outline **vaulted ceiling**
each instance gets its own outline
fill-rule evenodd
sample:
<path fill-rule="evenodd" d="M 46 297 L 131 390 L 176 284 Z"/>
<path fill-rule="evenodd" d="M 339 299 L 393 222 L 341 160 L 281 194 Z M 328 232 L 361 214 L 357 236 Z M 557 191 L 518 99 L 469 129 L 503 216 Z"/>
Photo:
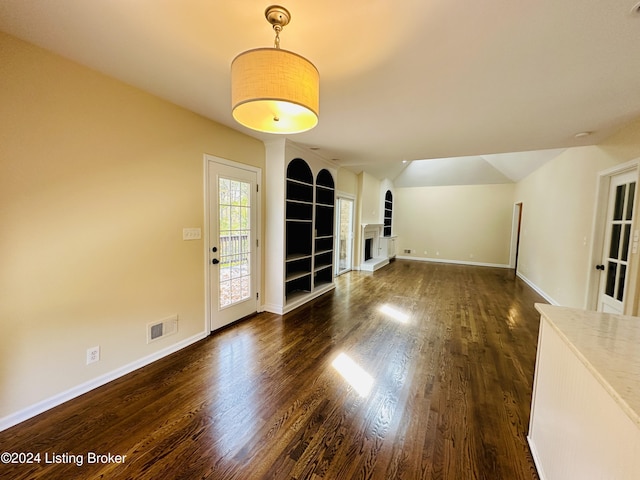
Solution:
<path fill-rule="evenodd" d="M 640 15 L 637 0 L 538 0 L 532 1 L 484 0 L 476 3 L 457 0 L 331 0 L 315 1 L 290 0 L 283 5 L 292 12 L 292 21 L 281 34 L 281 46 L 311 59 L 321 74 L 320 124 L 313 130 L 290 137 L 296 142 L 317 149 L 320 154 L 354 170 L 394 179 L 398 186 L 473 183 L 500 183 L 517 180 L 567 147 L 598 143 L 640 115 Z M 263 14 L 269 2 L 252 0 L 0 0 L 0 29 L 159 96 L 230 127 L 261 139 L 267 138 L 236 124 L 230 114 L 230 63 L 239 52 L 273 44 L 273 33 Z M 591 132 L 590 136 L 575 138 L 578 132 Z"/>

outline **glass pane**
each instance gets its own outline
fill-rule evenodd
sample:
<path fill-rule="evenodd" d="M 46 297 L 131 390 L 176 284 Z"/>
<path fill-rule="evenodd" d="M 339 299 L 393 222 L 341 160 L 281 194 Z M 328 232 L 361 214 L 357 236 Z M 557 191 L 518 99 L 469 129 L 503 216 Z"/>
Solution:
<path fill-rule="evenodd" d="M 614 294 L 616 275 L 617 264 L 612 262 L 608 263 L 607 277 L 607 281 L 605 290 L 605 294 L 611 297 L 615 296 Z"/>
<path fill-rule="evenodd" d="M 633 182 L 629 184 L 629 190 L 627 204 L 625 220 L 632 220 L 632 217 L 634 204 L 635 188 L 636 184 L 637 183 Z"/>
<path fill-rule="evenodd" d="M 242 298 L 246 298 L 249 296 L 250 290 L 250 278 L 247 276 L 245 276 L 240 279 L 242 292 L 241 295 Z"/>
<path fill-rule="evenodd" d="M 219 201 L 220 205 L 228 205 L 230 202 L 230 179 L 219 178 Z"/>
<path fill-rule="evenodd" d="M 241 195 L 240 190 L 240 186 L 239 182 L 235 181 L 231 181 L 231 196 L 230 200 L 232 205 L 239 205 L 240 203 L 240 199 Z"/>
<path fill-rule="evenodd" d="M 624 232 L 622 250 L 621 254 L 622 260 L 627 261 L 628 257 L 629 243 L 630 240 L 631 226 L 630 224 L 626 224 L 624 227 Z"/>
<path fill-rule="evenodd" d="M 613 224 L 612 227 L 611 238 L 610 251 L 609 258 L 614 259 L 618 259 L 619 249 L 620 245 L 621 229 L 622 226 L 619 224 Z"/>
<path fill-rule="evenodd" d="M 247 231 L 249 230 L 250 226 L 249 222 L 250 218 L 250 212 L 249 208 L 245 207 L 239 207 L 241 208 L 240 213 L 240 229 Z"/>
<path fill-rule="evenodd" d="M 241 276 L 241 269 L 242 267 L 241 262 L 242 256 L 240 255 L 234 255 L 232 258 L 232 270 L 231 272 L 232 278 L 237 278 Z"/>
<path fill-rule="evenodd" d="M 625 195 L 626 185 L 619 185 L 616 189 L 616 194 L 615 205 L 613 215 L 613 220 L 622 220 L 623 216 L 624 203 Z"/>
<path fill-rule="evenodd" d="M 225 232 L 225 235 L 230 230 L 231 220 L 231 211 L 229 206 L 221 204 L 219 208 L 220 211 L 219 216 L 219 225 L 220 233 Z"/>
<path fill-rule="evenodd" d="M 238 206 L 232 206 L 230 207 L 231 211 L 231 226 L 230 230 L 235 231 L 241 229 L 241 213 L 242 207 Z"/>
<path fill-rule="evenodd" d="M 620 268 L 618 281 L 618 285 L 617 300 L 621 301 L 623 300 L 625 283 L 626 271 L 626 265 L 622 264 L 620 264 Z"/>
<path fill-rule="evenodd" d="M 231 263 L 229 259 L 231 257 L 221 257 L 219 265 L 219 270 L 220 282 L 223 282 L 231 278 Z"/>
<path fill-rule="evenodd" d="M 219 282 L 220 306 L 225 307 L 249 298 L 250 294 L 250 241 L 250 204 L 251 184 L 246 182 L 220 178 L 219 183 L 219 243 L 220 247 Z"/>
<path fill-rule="evenodd" d="M 244 183 L 244 181 L 241 185 L 241 192 L 242 190 L 241 199 L 241 205 L 244 206 L 249 206 L 250 200 L 250 184 L 248 183 Z"/>
<path fill-rule="evenodd" d="M 225 307 L 231 305 L 231 281 L 227 281 L 223 282 L 220 282 L 220 307 Z"/>

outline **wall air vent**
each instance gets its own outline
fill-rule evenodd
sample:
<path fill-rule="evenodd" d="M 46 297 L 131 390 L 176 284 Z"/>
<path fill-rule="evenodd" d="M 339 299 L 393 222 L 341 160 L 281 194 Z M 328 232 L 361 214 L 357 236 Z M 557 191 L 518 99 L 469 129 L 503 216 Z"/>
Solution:
<path fill-rule="evenodd" d="M 165 337 L 176 333 L 178 329 L 178 315 L 173 315 L 171 316 L 159 321 L 153 322 L 147 324 L 147 343 L 150 343 Z"/>

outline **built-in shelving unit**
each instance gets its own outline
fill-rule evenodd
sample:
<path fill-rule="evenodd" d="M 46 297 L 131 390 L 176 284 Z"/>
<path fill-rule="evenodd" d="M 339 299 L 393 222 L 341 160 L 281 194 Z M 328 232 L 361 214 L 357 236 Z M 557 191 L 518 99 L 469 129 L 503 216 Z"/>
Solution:
<path fill-rule="evenodd" d="M 286 139 L 275 139 L 265 143 L 266 149 L 266 180 L 270 187 L 266 194 L 267 220 L 265 242 L 265 293 L 263 306 L 264 310 L 280 314 L 286 313 L 314 298 L 335 288 L 334 277 L 334 251 L 335 181 L 337 168 L 333 162 L 324 159 L 309 149 L 298 145 Z"/>
<path fill-rule="evenodd" d="M 285 270 L 285 297 L 289 299 L 312 292 L 313 231 L 313 216 L 314 196 L 313 175 L 308 165 L 304 160 L 297 158 L 288 163 L 286 178 L 286 207 Z"/>
<path fill-rule="evenodd" d="M 315 201 L 315 227 L 314 231 L 315 235 L 314 264 L 314 286 L 317 287 L 328 284 L 333 283 L 334 233 L 335 188 L 333 177 L 330 172 L 323 168 L 318 174 L 316 179 L 315 190 L 316 194 Z"/>
<path fill-rule="evenodd" d="M 391 190 L 387 190 L 385 195 L 384 214 L 384 220 L 383 235 L 386 237 L 390 237 L 392 234 L 392 218 L 393 196 Z"/>

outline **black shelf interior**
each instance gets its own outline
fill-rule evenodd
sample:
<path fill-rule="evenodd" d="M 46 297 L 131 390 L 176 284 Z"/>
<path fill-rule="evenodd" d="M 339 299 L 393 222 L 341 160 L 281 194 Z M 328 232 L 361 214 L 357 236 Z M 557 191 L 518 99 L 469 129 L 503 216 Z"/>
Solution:
<path fill-rule="evenodd" d="M 326 268 L 318 271 L 314 274 L 314 284 L 316 287 L 322 284 L 327 284 L 333 281 L 333 268 Z"/>
<path fill-rule="evenodd" d="M 332 236 L 334 228 L 334 208 L 322 205 L 316 205 L 316 217 L 315 221 L 316 233 L 316 237 Z"/>
<path fill-rule="evenodd" d="M 313 204 L 297 201 L 287 200 L 286 205 L 286 220 L 306 220 L 311 221 L 313 209 Z"/>
<path fill-rule="evenodd" d="M 391 191 L 387 190 L 385 197 L 384 221 L 383 234 L 386 237 L 390 237 L 392 234 L 392 215 L 393 197 Z"/>
<path fill-rule="evenodd" d="M 299 158 L 294 158 L 289 164 L 287 168 L 287 178 L 292 179 L 311 185 L 313 184 L 313 175 L 311 170 L 307 163 L 303 159 Z"/>
<path fill-rule="evenodd" d="M 312 251 L 312 222 L 286 221 L 286 256 L 299 255 L 311 255 Z"/>
<path fill-rule="evenodd" d="M 287 179 L 286 186 L 286 196 L 287 200 L 291 200 L 304 202 L 313 203 L 313 186 L 309 184 L 300 183 L 298 180 Z"/>
<path fill-rule="evenodd" d="M 289 298 L 295 294 L 301 292 L 307 292 L 311 291 L 311 282 L 312 278 L 311 273 L 305 276 L 289 282 L 286 282 L 285 287 L 285 297 Z"/>

